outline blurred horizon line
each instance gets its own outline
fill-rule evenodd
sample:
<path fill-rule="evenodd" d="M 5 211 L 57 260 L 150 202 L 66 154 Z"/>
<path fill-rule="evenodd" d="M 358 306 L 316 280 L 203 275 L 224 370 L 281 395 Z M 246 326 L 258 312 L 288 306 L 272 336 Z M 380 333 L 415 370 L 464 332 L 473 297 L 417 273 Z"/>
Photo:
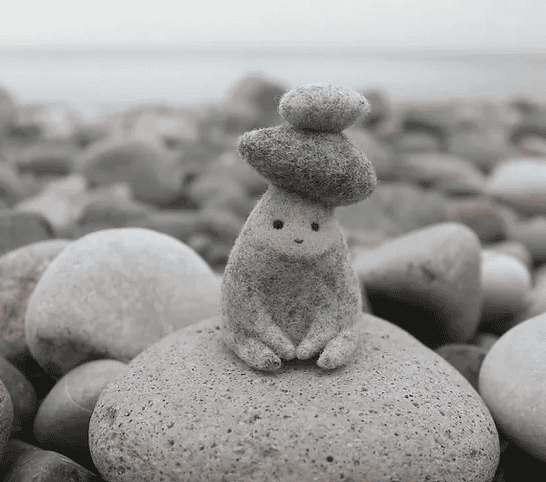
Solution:
<path fill-rule="evenodd" d="M 435 47 L 428 45 L 367 44 L 354 42 L 332 43 L 312 43 L 300 42 L 282 43 L 249 41 L 245 42 L 237 41 L 213 42 L 188 42 L 159 44 L 155 43 L 114 43 L 110 44 L 100 43 L 8 43 L 0 41 L 0 51 L 7 52 L 12 51 L 75 52 L 125 52 L 138 53 L 171 52 L 175 53 L 194 52 L 227 53 L 231 52 L 240 53 L 244 52 L 260 54 L 298 54 L 323 55 L 328 53 L 359 54 L 440 54 L 509 55 L 527 54 L 546 55 L 546 47 L 516 46 L 518 47 L 484 45 L 471 48 L 467 46 L 455 45 L 451 46 L 441 45 Z"/>

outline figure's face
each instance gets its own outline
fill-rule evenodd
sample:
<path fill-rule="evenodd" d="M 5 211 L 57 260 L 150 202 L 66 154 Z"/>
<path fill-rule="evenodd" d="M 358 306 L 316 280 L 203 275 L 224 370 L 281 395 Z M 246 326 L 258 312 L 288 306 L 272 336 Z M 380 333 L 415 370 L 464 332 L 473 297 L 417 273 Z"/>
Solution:
<path fill-rule="evenodd" d="M 249 217 L 247 224 L 254 243 L 262 247 L 271 249 L 278 253 L 292 257 L 307 258 L 323 254 L 340 240 L 341 234 L 338 223 L 333 215 L 333 210 L 320 205 L 309 202 L 299 197 L 280 190 L 270 188 Z"/>

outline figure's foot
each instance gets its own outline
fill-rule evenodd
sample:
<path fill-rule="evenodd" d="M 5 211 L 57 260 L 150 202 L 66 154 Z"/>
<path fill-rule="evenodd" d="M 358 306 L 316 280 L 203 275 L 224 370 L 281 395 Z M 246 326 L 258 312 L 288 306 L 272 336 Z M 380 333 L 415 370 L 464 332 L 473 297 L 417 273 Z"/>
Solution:
<path fill-rule="evenodd" d="M 355 330 L 352 329 L 348 330 L 344 330 L 327 343 L 316 364 L 321 368 L 329 370 L 337 368 L 346 364 L 357 347 L 358 341 L 358 334 Z"/>
<path fill-rule="evenodd" d="M 281 358 L 275 354 L 273 350 L 257 339 L 252 337 L 246 337 L 235 341 L 233 337 L 226 337 L 226 341 L 228 345 L 246 364 L 253 368 L 263 371 L 277 371 L 282 365 Z"/>

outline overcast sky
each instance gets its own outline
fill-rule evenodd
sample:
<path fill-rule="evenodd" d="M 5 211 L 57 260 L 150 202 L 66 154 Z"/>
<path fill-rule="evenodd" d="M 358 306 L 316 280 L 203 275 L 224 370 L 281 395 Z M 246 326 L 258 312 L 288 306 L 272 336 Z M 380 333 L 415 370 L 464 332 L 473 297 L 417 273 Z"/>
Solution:
<path fill-rule="evenodd" d="M 145 44 L 151 46 L 174 46 L 190 42 L 203 43 L 247 42 L 269 44 L 339 45 L 344 44 L 375 47 L 476 48 L 546 49 L 546 0 L 366 0 L 352 1 L 292 0 L 288 1 L 262 0 L 243 1 L 237 0 L 210 1 L 206 0 L 98 0 L 83 2 L 71 0 L 30 0 L 18 2 L 14 0 L 3 2 L 0 19 L 0 46 L 38 45 L 63 45 L 100 46 Z"/>

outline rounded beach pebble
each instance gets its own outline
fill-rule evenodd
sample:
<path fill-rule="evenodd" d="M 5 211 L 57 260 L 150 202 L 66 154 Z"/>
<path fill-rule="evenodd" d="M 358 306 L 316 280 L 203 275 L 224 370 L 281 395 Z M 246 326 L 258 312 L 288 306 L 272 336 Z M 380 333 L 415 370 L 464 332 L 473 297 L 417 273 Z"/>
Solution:
<path fill-rule="evenodd" d="M 102 392 L 90 422 L 90 448 L 95 465 L 104 478 L 111 482 L 217 480 L 244 482 L 281 481 L 290 482 L 369 480 L 376 482 L 440 480 L 445 481 L 491 481 L 497 465 L 499 454 L 498 436 L 492 419 L 483 402 L 467 381 L 450 365 L 401 329 L 372 315 L 364 315 L 359 327 L 361 341 L 352 361 L 344 368 L 332 371 L 320 370 L 313 360 L 287 363 L 280 372 L 269 374 L 251 370 L 223 344 L 220 333 L 220 318 L 214 317 L 173 333 L 145 351 L 129 364 L 130 373 L 116 380 Z"/>
<path fill-rule="evenodd" d="M 546 386 L 545 382 L 546 364 L 546 352 L 544 348 L 546 339 L 546 312 L 517 325 L 505 333 L 493 346 L 483 361 L 479 377 L 479 390 L 482 397 L 502 431 L 518 445 L 546 463 Z"/>
<path fill-rule="evenodd" d="M 279 103 L 279 114 L 296 128 L 310 130 L 318 132 L 340 132 L 351 125 L 361 116 L 365 116 L 370 111 L 370 106 L 366 98 L 354 90 L 328 84 L 312 84 L 296 88 L 284 94 Z"/>
<path fill-rule="evenodd" d="M 52 450 L 69 455 L 74 459 L 78 459 L 82 456 L 88 456 L 88 436 L 89 422 L 96 403 L 102 390 L 118 376 L 128 372 L 127 365 L 117 360 L 96 360 L 79 365 L 61 378 L 48 394 L 41 404 L 34 420 L 34 436 L 42 448 Z"/>
<path fill-rule="evenodd" d="M 482 251 L 481 276 L 481 281 L 483 296 L 482 319 L 482 326 L 494 332 L 503 332 L 504 319 L 514 316 L 525 308 L 532 286 L 532 280 L 530 272 L 522 262 L 511 255 L 485 249 Z"/>
<path fill-rule="evenodd" d="M 167 235 L 141 228 L 121 228 L 94 232 L 75 241 L 63 250 L 44 272 L 28 302 L 25 324 L 26 338 L 32 355 L 48 374 L 59 377 L 83 362 L 101 358 L 110 358 L 127 362 L 143 350 L 171 332 L 218 313 L 220 301 L 220 283 L 206 262 L 187 245 Z"/>
<path fill-rule="evenodd" d="M 473 336 L 479 326 L 482 298 L 480 272 L 481 246 L 477 235 L 468 227 L 459 223 L 440 223 L 416 230 L 385 242 L 371 250 L 360 250 L 355 256 L 353 265 L 366 292 L 373 313 L 402 327 L 432 348 L 442 344 L 465 342 Z"/>

